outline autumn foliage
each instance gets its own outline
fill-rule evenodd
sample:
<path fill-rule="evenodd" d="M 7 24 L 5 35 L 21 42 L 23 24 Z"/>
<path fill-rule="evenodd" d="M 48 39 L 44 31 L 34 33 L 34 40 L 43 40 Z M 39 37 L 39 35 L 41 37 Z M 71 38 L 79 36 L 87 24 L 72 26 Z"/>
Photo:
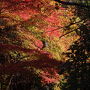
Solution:
<path fill-rule="evenodd" d="M 79 34 L 78 36 L 76 30 L 79 29 L 79 28 L 83 21 L 77 16 L 75 15 L 76 11 L 75 12 L 76 8 L 72 6 L 72 7 L 67 6 L 67 7 L 62 6 L 62 4 L 60 4 L 52 0 L 0 0 L 0 70 L 1 78 L 6 75 L 12 78 L 13 75 L 17 77 L 19 73 L 21 76 L 22 74 L 27 75 L 25 76 L 30 75 L 30 82 L 31 82 L 36 79 L 32 78 L 37 75 L 40 80 L 39 84 L 40 82 L 42 85 L 46 85 L 58 83 L 61 79 L 60 74 L 59 76 L 60 71 L 62 75 L 63 71 L 62 70 L 64 65 L 68 58 L 62 54 L 64 53 L 62 52 L 66 52 L 69 48 L 72 43 L 81 38 Z M 66 69 L 68 65 L 67 65 L 63 68 Z M 14 84 L 13 79 L 11 85 Z M 8 85 L 6 82 L 6 89 Z M 0 82 L 3 82 L 2 78 Z M 10 83 L 10 80 L 7 81 Z M 77 23 L 79 22 L 80 24 Z"/>

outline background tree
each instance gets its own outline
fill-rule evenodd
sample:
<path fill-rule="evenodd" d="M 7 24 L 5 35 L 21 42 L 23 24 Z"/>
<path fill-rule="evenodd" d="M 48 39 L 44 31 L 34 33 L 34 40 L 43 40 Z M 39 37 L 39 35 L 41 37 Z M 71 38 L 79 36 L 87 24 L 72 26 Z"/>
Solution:
<path fill-rule="evenodd" d="M 90 73 L 89 71 L 90 69 L 90 47 L 89 49 L 90 41 L 90 33 L 89 28 L 90 30 L 89 24 L 90 24 L 89 22 L 90 18 L 88 10 L 90 9 L 90 8 L 78 8 L 77 6 L 77 11 L 76 15 L 80 17 L 82 21 L 83 20 L 84 20 L 84 24 L 83 22 L 77 30 L 76 28 L 76 33 L 81 37 L 71 45 L 70 48 L 66 54 L 68 58 L 69 56 L 67 64 L 68 68 L 67 68 L 65 73 L 66 73 L 65 77 L 65 81 L 61 84 L 62 88 L 62 90 L 79 90 L 77 89 L 84 90 L 89 90 L 90 86 L 90 81 L 89 83 L 90 79 L 89 77 Z M 82 17 L 79 12 L 81 11 L 82 12 L 81 15 L 82 13 Z M 64 68 L 63 70 L 65 70 Z"/>

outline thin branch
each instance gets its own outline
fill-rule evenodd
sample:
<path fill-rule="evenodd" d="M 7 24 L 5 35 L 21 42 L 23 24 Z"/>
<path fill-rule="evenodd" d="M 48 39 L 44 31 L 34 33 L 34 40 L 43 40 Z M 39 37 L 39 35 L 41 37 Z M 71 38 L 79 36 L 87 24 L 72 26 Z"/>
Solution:
<path fill-rule="evenodd" d="M 67 35 L 67 34 L 71 34 L 70 33 L 75 31 L 80 28 L 76 28 L 78 29 L 75 29 L 66 33 L 63 35 L 59 37 L 59 39 Z"/>
<path fill-rule="evenodd" d="M 12 75 L 9 82 L 8 86 L 7 86 L 6 90 L 10 90 L 10 86 L 12 82 L 12 80 L 14 75 Z"/>
<path fill-rule="evenodd" d="M 77 6 L 90 8 L 90 6 L 88 5 L 86 5 L 82 3 L 73 2 L 65 1 L 57 0 L 53 0 L 55 1 L 62 4 L 67 5 Z"/>

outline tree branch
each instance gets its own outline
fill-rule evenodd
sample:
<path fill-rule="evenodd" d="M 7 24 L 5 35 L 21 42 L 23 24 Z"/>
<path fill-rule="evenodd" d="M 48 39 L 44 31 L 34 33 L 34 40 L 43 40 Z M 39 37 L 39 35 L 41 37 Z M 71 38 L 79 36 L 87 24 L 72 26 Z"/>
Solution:
<path fill-rule="evenodd" d="M 55 1 L 62 4 L 67 5 L 77 6 L 90 8 L 90 6 L 88 5 L 86 5 L 82 3 L 71 2 L 67 1 L 68 2 L 59 0 L 53 0 Z"/>
<path fill-rule="evenodd" d="M 7 86 L 6 90 L 10 90 L 10 86 L 12 82 L 12 80 L 14 75 L 12 75 L 9 82 L 8 86 Z"/>

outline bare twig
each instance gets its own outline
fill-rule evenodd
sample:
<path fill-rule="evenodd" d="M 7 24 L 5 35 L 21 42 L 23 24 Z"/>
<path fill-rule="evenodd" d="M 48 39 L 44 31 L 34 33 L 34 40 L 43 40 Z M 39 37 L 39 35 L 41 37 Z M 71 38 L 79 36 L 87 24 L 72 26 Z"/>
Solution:
<path fill-rule="evenodd" d="M 14 75 L 12 75 L 9 82 L 8 86 L 7 86 L 6 90 L 10 90 L 10 86 L 12 82 L 12 80 Z"/>

